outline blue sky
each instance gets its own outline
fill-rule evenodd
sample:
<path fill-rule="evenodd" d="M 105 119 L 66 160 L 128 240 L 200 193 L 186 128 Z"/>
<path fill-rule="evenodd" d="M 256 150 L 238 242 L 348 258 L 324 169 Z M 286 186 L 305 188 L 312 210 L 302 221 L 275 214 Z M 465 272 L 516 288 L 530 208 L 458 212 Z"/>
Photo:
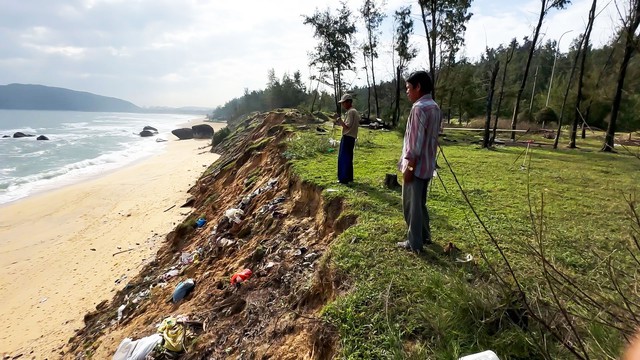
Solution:
<path fill-rule="evenodd" d="M 278 76 L 300 70 L 306 79 L 309 73 L 307 53 L 315 46 L 312 29 L 302 24 L 302 14 L 311 14 L 315 9 L 336 8 L 339 0 L 271 0 L 217 1 L 195 0 L 67 0 L 61 1 L 39 0 L 0 0 L 0 39 L 0 84 L 29 83 L 63 87 L 126 99 L 142 106 L 197 106 L 214 107 L 242 94 L 244 89 L 260 89 L 266 85 L 268 69 L 273 68 Z M 472 17 L 465 37 L 466 45 L 460 55 L 477 58 L 486 46 L 495 47 L 515 37 L 519 39 L 531 34 L 537 18 L 539 0 L 477 0 L 472 3 Z M 543 27 L 544 39 L 558 39 L 565 31 L 574 30 L 562 38 L 561 50 L 566 50 L 573 39 L 583 30 L 591 0 L 575 0 L 565 11 L 552 10 Z M 592 36 L 596 46 L 607 42 L 619 22 L 613 2 L 601 0 L 598 9 L 605 8 L 598 19 Z M 389 18 L 381 27 L 384 32 L 376 71 L 378 79 L 391 79 L 393 71 L 390 55 L 392 24 Z M 416 17 L 414 43 L 419 48 L 426 48 L 423 25 L 418 21 L 419 10 L 413 0 L 387 0 L 385 8 L 389 14 L 402 6 L 412 5 Z M 427 67 L 426 54 L 422 53 L 410 66 L 413 70 Z M 349 82 L 364 84 L 363 71 L 347 74 Z M 361 1 L 349 1 L 355 12 Z"/>

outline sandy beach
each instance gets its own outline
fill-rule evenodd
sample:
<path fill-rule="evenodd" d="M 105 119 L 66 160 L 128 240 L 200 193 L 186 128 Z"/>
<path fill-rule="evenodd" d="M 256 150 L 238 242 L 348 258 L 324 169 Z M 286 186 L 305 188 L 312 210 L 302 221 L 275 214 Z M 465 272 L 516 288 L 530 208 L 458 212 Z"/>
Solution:
<path fill-rule="evenodd" d="M 108 300 L 153 257 L 166 235 L 189 214 L 190 208 L 179 208 L 189 196 L 187 192 L 204 171 L 218 156 L 209 152 L 211 140 L 190 140 L 178 141 L 171 133 L 162 137 L 169 139 L 166 150 L 162 153 L 94 179 L 29 197 L 0 207 L 0 313 L 4 324 L 0 333 L 0 354 L 23 355 L 21 359 L 54 359 L 67 341 L 82 324 L 83 315 L 104 300 Z M 217 132 L 224 124 L 210 123 Z"/>

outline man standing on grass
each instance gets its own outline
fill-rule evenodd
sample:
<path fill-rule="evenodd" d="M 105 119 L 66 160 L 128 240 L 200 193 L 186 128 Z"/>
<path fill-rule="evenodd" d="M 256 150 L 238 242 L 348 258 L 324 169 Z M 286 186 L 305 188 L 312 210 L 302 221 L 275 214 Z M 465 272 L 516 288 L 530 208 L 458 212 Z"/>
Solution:
<path fill-rule="evenodd" d="M 429 75 L 424 71 L 419 71 L 412 74 L 406 81 L 406 93 L 409 99 L 413 104 L 406 126 L 402 155 L 398 166 L 403 175 L 402 197 L 404 217 L 408 227 L 407 240 L 397 243 L 398 247 L 416 252 L 422 252 L 424 244 L 432 243 L 431 237 L 428 211 L 426 206 L 428 185 L 433 175 L 436 161 L 437 142 L 441 119 L 441 112 L 439 106 L 432 98 L 433 83 Z"/>
<path fill-rule="evenodd" d="M 353 97 L 349 94 L 344 94 L 339 102 L 345 111 L 344 121 L 338 117 L 336 123 L 342 127 L 342 139 L 341 137 L 338 159 L 338 181 L 343 184 L 347 184 L 353 181 L 353 152 L 358 133 L 358 129 L 361 119 L 359 113 L 353 106 Z"/>

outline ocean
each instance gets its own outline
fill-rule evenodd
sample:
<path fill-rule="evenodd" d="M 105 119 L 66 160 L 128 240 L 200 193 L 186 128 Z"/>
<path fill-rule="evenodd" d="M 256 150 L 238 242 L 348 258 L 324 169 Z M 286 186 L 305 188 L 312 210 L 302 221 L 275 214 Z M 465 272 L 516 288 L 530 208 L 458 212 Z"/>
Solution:
<path fill-rule="evenodd" d="M 0 204 L 5 204 L 36 193 L 78 182 L 126 165 L 163 151 L 167 142 L 157 142 L 156 138 L 175 139 L 170 131 L 191 120 L 201 118 L 197 115 L 110 113 L 52 111 L 0 110 Z M 147 125 L 158 129 L 159 134 L 153 137 L 141 138 L 138 133 Z M 11 138 L 15 132 L 37 135 L 33 137 Z M 35 140 L 38 135 L 45 135 L 49 140 Z M 8 138 L 2 138 L 6 135 L 12 136 Z"/>

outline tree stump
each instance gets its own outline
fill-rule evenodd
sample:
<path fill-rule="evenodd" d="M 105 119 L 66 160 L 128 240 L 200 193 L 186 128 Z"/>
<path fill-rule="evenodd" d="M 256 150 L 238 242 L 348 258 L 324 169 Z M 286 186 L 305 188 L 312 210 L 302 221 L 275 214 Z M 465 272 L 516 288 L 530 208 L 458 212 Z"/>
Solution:
<path fill-rule="evenodd" d="M 384 183 L 386 188 L 393 189 L 400 187 L 400 185 L 398 181 L 397 174 L 386 174 Z"/>

